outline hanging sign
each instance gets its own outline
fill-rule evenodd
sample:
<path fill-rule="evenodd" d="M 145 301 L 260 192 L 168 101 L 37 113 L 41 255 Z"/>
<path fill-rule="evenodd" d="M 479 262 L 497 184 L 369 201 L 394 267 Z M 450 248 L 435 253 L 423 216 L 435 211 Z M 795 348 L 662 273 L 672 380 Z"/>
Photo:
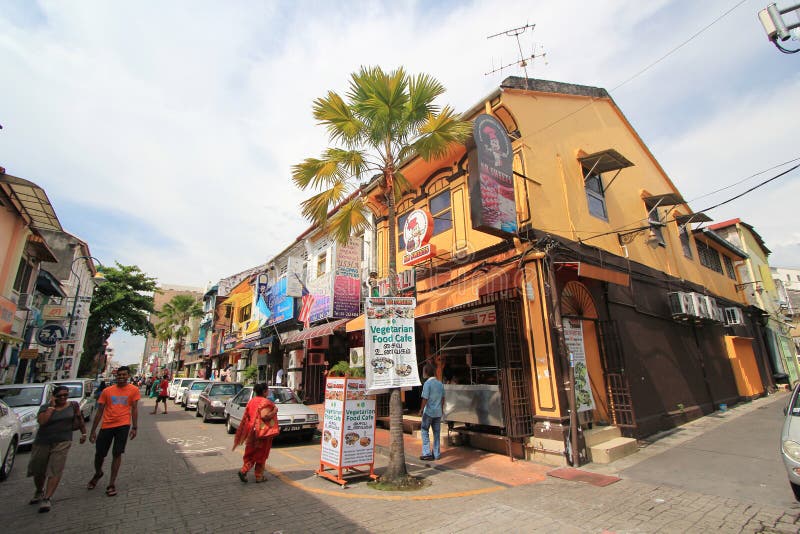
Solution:
<path fill-rule="evenodd" d="M 57 342 L 66 337 L 66 329 L 61 325 L 54 323 L 49 323 L 40 328 L 37 334 L 37 343 L 43 346 L 50 347 L 55 346 Z"/>
<path fill-rule="evenodd" d="M 495 118 L 487 114 L 481 114 L 474 121 L 473 132 L 476 148 L 470 154 L 468 184 L 470 200 L 472 227 L 477 230 L 502 237 L 517 233 L 517 221 L 513 171 L 513 153 L 510 139 L 503 125 Z"/>
<path fill-rule="evenodd" d="M 56 320 L 65 318 L 67 314 L 66 306 L 62 305 L 57 305 L 49 304 L 43 306 L 42 313 L 42 319 L 47 320 Z"/>
<path fill-rule="evenodd" d="M 562 320 L 565 342 L 571 357 L 571 361 L 574 368 L 576 404 L 578 412 L 594 410 L 595 408 L 586 361 L 584 346 L 584 339 L 581 320 L 565 318 Z"/>
<path fill-rule="evenodd" d="M 406 251 L 402 259 L 403 265 L 408 266 L 416 264 L 434 256 L 437 248 L 428 242 L 433 233 L 433 219 L 431 214 L 427 210 L 418 209 L 411 212 L 406 219 L 403 231 L 403 235 L 406 247 Z"/>
<path fill-rule="evenodd" d="M 367 388 L 369 392 L 397 387 L 416 386 L 420 385 L 416 354 L 414 316 L 416 298 L 395 297 L 393 298 L 365 298 L 365 361 Z"/>
<path fill-rule="evenodd" d="M 326 382 L 323 427 L 321 446 L 320 465 L 318 474 L 343 485 L 347 483 L 343 475 L 344 470 L 358 472 L 354 467 L 369 466 L 370 470 L 369 474 L 374 478 L 375 400 L 367 398 L 366 381 L 362 378 L 328 378 Z M 330 473 L 327 469 L 334 469 L 336 474 Z"/>

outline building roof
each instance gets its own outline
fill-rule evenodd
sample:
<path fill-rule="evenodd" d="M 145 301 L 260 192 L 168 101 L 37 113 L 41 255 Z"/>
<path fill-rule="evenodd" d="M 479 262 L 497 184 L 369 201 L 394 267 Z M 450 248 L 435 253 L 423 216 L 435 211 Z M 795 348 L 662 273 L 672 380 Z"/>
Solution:
<path fill-rule="evenodd" d="M 737 255 L 742 259 L 748 259 L 749 255 L 741 249 L 728 241 L 712 230 L 705 228 L 693 230 L 694 235 L 701 234 Z"/>
<path fill-rule="evenodd" d="M 714 230 L 722 229 L 740 224 L 746 228 L 750 232 L 766 256 L 767 255 L 771 254 L 771 250 L 767 248 L 763 239 L 753 226 L 743 221 L 739 218 L 732 219 L 711 225 L 707 228 Z"/>
<path fill-rule="evenodd" d="M 17 210 L 29 220 L 29 224 L 37 229 L 64 231 L 44 190 L 33 182 L 4 173 L 0 173 L 0 186 L 13 201 Z"/>

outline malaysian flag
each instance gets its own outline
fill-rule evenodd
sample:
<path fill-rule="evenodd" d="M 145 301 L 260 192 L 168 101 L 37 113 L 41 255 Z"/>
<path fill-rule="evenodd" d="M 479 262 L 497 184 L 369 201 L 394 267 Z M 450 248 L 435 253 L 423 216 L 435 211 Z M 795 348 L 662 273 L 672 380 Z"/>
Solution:
<path fill-rule="evenodd" d="M 303 284 L 302 289 L 302 296 L 301 301 L 302 303 L 298 318 L 303 324 L 305 329 L 309 329 L 309 323 L 312 307 L 315 301 L 314 295 L 309 292 L 307 288 Z"/>

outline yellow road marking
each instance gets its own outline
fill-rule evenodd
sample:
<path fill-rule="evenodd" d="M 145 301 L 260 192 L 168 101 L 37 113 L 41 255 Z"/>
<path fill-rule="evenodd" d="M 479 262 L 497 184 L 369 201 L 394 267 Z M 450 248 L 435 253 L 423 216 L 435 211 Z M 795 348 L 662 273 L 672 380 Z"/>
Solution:
<path fill-rule="evenodd" d="M 278 449 L 274 451 L 277 452 L 291 459 L 300 464 L 306 464 L 309 463 L 300 458 L 290 453 L 286 452 L 283 450 Z"/>

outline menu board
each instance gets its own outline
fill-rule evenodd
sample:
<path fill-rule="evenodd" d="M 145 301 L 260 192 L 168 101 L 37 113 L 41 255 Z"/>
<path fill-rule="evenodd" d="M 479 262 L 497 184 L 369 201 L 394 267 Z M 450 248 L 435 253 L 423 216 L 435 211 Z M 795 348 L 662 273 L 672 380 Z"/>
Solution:
<path fill-rule="evenodd" d="M 420 386 L 416 355 L 414 314 L 416 299 L 401 297 L 386 298 L 367 298 L 365 304 L 365 361 L 367 388 L 370 393 L 387 388 Z"/>
<path fill-rule="evenodd" d="M 563 320 L 563 329 L 566 346 L 571 356 L 571 362 L 574 367 L 575 385 L 576 404 L 578 412 L 593 410 L 595 406 L 591 390 L 584 348 L 584 339 L 581 320 L 565 318 Z"/>
<path fill-rule="evenodd" d="M 326 384 L 321 461 L 333 467 L 348 467 L 373 464 L 374 460 L 375 400 L 367 398 L 365 379 L 347 378 L 328 378 Z"/>

